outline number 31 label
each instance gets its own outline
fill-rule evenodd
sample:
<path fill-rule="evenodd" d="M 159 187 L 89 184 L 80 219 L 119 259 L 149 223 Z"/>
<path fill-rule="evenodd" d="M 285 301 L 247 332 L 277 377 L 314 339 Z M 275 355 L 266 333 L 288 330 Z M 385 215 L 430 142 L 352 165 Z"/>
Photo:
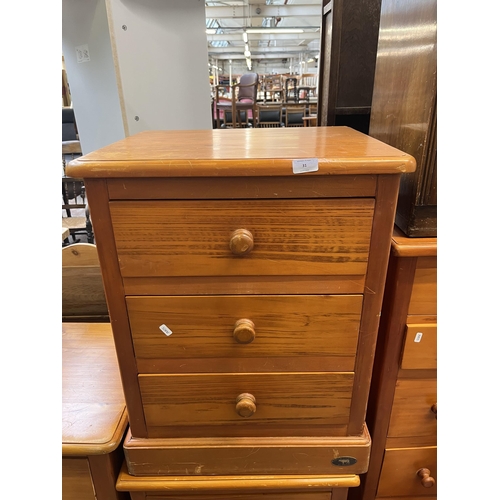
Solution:
<path fill-rule="evenodd" d="M 318 162 L 318 158 L 312 158 L 308 159 L 298 159 L 292 160 L 292 165 L 293 173 L 296 174 L 318 171 L 319 169 Z"/>

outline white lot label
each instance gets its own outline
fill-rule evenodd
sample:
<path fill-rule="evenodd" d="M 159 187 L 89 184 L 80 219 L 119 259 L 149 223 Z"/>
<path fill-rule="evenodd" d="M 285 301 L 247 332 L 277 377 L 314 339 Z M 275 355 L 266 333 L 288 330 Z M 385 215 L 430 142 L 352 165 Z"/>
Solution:
<path fill-rule="evenodd" d="M 170 336 L 173 332 L 164 324 L 159 327 L 159 328 L 165 335 Z"/>
<path fill-rule="evenodd" d="M 420 342 L 423 335 L 423 333 L 419 332 L 417 332 L 414 339 L 414 342 Z"/>
<path fill-rule="evenodd" d="M 318 162 L 318 158 L 312 158 L 308 159 L 298 159 L 292 160 L 292 165 L 293 173 L 296 174 L 318 171 L 319 169 Z"/>

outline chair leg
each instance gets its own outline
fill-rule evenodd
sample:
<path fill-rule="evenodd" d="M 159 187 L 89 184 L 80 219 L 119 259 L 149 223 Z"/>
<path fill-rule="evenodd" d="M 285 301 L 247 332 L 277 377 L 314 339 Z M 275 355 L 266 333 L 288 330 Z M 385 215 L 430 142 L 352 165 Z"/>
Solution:
<path fill-rule="evenodd" d="M 88 243 L 89 243 L 93 244 L 94 242 L 93 227 L 90 219 L 90 215 L 88 207 L 85 209 L 86 219 L 86 227 Z"/>

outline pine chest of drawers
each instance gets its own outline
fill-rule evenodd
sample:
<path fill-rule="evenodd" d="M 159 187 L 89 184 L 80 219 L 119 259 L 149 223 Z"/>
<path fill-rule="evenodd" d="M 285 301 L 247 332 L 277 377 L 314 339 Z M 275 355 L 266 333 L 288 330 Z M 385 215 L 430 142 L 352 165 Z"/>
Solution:
<path fill-rule="evenodd" d="M 367 470 L 371 440 L 364 422 L 400 175 L 415 168 L 413 157 L 345 126 L 311 128 L 259 129 L 144 132 L 74 160 L 68 167 L 68 174 L 85 180 L 130 422 L 130 431 L 124 446 L 129 473 L 136 476 L 160 475 L 359 474 Z"/>
<path fill-rule="evenodd" d="M 349 500 L 399 499 L 403 497 L 408 500 L 435 500 L 437 496 L 437 266 L 437 238 L 408 238 L 396 227 L 393 234 L 383 305 L 367 414 L 367 422 L 373 439 L 369 469 L 362 479 L 360 488 L 350 491 Z"/>

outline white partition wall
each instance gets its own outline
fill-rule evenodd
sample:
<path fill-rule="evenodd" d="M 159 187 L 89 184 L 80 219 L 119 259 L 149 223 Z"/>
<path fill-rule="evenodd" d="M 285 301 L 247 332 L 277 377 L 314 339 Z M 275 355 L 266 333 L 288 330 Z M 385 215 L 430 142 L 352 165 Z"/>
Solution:
<path fill-rule="evenodd" d="M 200 0 L 106 0 L 111 37 L 126 136 L 146 130 L 165 129 L 206 129 L 212 127 L 208 67 L 208 57 L 206 36 L 205 3 Z"/>
<path fill-rule="evenodd" d="M 87 153 L 121 139 L 125 136 L 112 54 L 105 0 L 62 0 L 62 46 L 67 75 L 83 153 Z"/>
<path fill-rule="evenodd" d="M 207 129 L 212 128 L 207 46 L 205 28 L 205 2 L 200 0 L 62 0 L 62 32 L 63 52 L 82 148 L 84 154 L 141 131 L 167 129 Z"/>

